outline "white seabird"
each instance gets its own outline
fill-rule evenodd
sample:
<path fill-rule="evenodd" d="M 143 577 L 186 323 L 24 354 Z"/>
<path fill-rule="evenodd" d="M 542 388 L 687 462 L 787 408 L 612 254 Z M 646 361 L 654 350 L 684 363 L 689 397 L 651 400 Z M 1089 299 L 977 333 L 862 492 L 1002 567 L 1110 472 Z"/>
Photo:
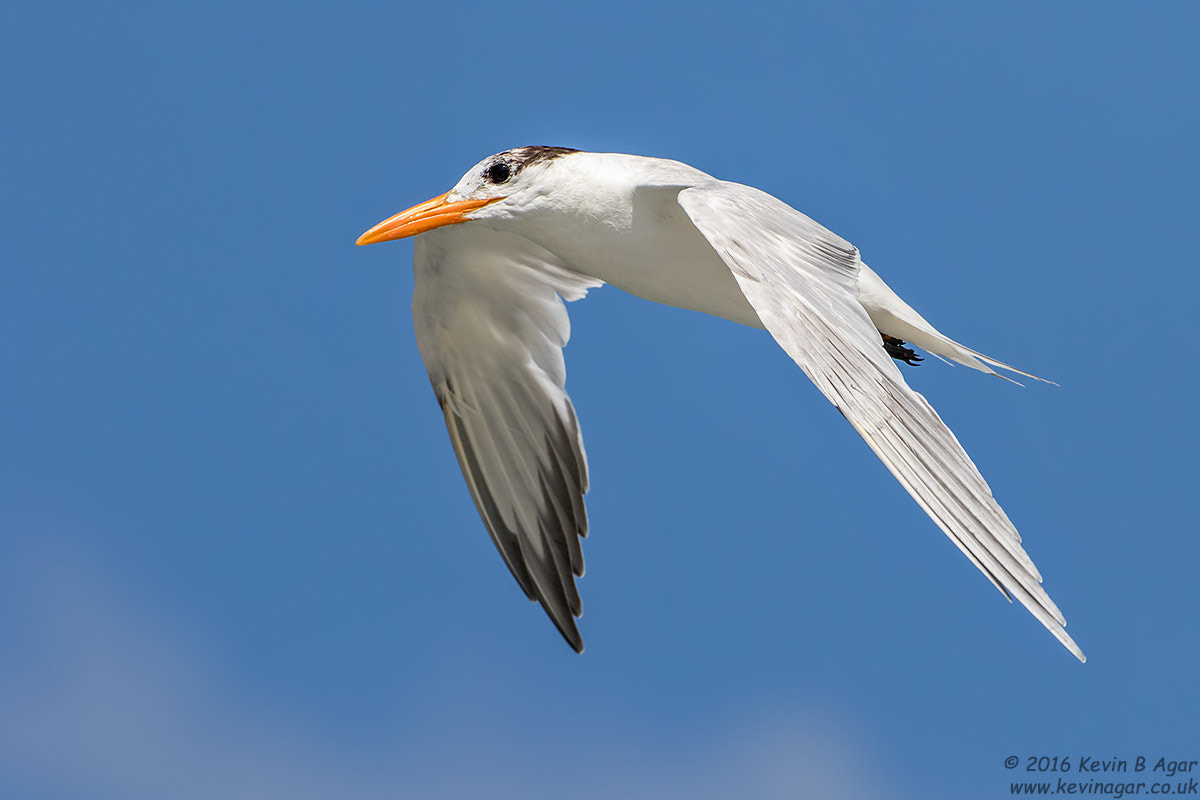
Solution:
<path fill-rule="evenodd" d="M 591 153 L 556 147 L 523 147 L 493 155 L 469 170 L 451 191 L 380 222 L 357 239 L 360 245 L 419 235 L 415 242 L 413 310 L 417 341 L 469 490 L 499 553 L 528 597 L 539 601 L 572 648 L 582 652 L 583 644 L 574 619 L 582 613 L 575 577 L 584 574 L 580 540 L 588 531 L 583 497 L 588 488 L 586 456 L 574 409 L 566 390 L 562 350 L 570 334 L 565 305 L 606 282 L 653 302 L 691 309 L 767 330 L 849 422 L 934 522 L 1006 597 L 1018 599 L 1077 659 L 1086 657 L 1064 629 L 1064 616 L 1041 586 L 1041 575 L 1021 545 L 1021 538 L 955 436 L 923 397 L 908 386 L 893 360 L 919 361 L 905 341 L 947 359 L 996 376 L 995 367 L 1037 378 L 948 339 L 911 308 L 860 260 L 857 248 L 775 197 L 748 186 L 722 181 L 680 162 L 631 155 Z"/>

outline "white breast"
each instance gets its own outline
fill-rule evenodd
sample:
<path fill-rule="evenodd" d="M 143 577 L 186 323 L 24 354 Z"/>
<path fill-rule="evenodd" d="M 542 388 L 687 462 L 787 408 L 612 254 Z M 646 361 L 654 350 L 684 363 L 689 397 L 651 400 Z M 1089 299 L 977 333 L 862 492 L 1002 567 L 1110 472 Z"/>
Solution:
<path fill-rule="evenodd" d="M 556 220 L 534 221 L 530 237 L 563 259 L 572 269 L 610 284 L 646 300 L 705 313 L 753 327 L 763 327 L 729 269 L 679 205 L 676 198 L 683 185 L 639 187 L 623 198 L 619 208 L 585 227 L 555 225 Z"/>

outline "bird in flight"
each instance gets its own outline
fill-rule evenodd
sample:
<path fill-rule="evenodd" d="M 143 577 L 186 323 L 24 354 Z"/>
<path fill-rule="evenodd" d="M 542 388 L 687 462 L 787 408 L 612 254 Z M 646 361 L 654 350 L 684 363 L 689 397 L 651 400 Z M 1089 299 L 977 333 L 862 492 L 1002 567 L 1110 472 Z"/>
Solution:
<path fill-rule="evenodd" d="M 606 283 L 648 300 L 705 313 L 766 330 L 853 427 L 937 526 L 1006 597 L 1020 601 L 1078 660 L 1086 657 L 1064 629 L 1065 618 L 1041 585 L 1042 577 L 1021 545 L 1021 538 L 967 454 L 925 398 L 907 385 L 895 361 L 919 362 L 909 343 L 946 360 L 999 376 L 993 367 L 1039 379 L 948 339 L 903 301 L 860 258 L 857 248 L 782 201 L 753 187 L 720 180 L 678 161 L 532 145 L 492 155 L 470 169 L 450 191 L 382 221 L 357 239 L 361 245 L 415 236 L 413 312 L 417 341 L 468 488 L 496 548 L 526 595 L 540 603 L 568 643 L 580 653 L 584 646 L 575 621 L 582 609 L 575 580 L 584 570 L 580 539 L 586 535 L 587 464 L 579 423 L 565 387 L 564 347 L 570 334 L 565 304 Z"/>

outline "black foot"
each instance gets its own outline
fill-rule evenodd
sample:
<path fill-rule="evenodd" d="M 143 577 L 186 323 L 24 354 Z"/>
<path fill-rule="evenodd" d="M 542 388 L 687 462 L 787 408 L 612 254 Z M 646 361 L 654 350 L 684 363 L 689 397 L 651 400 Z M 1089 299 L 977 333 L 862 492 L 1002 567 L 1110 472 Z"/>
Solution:
<path fill-rule="evenodd" d="M 905 347 L 905 341 L 885 334 L 881 334 L 884 348 L 892 358 L 902 361 L 913 366 L 918 366 L 924 359 L 917 355 L 915 350 Z"/>

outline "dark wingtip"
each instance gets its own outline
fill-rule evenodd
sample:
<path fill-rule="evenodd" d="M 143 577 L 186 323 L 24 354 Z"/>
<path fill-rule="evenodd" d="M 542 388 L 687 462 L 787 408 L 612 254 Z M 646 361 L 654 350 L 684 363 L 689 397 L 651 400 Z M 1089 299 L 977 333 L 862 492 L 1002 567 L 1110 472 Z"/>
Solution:
<path fill-rule="evenodd" d="M 582 638 L 575 626 L 571 624 L 569 633 L 561 628 L 559 629 L 569 646 L 578 654 L 582 654 L 585 648 Z"/>

